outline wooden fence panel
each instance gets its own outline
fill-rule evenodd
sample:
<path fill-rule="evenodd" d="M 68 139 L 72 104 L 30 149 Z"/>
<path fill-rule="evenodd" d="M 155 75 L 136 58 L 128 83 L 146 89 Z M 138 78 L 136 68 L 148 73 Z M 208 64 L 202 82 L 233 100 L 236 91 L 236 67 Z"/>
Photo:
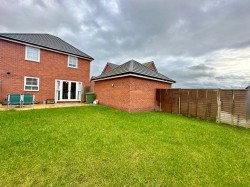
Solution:
<path fill-rule="evenodd" d="M 166 90 L 165 94 L 163 95 L 165 102 L 164 106 L 163 107 L 163 111 L 168 112 L 166 113 L 171 113 L 171 101 L 172 103 L 171 96 L 171 90 Z"/>
<path fill-rule="evenodd" d="M 234 96 L 233 115 L 233 122 L 235 125 L 239 125 L 246 126 L 247 124 L 247 101 L 247 92 L 244 92 L 240 90 L 236 90 L 238 91 L 234 91 Z"/>
<path fill-rule="evenodd" d="M 155 106 L 155 111 L 161 111 L 161 93 L 162 89 L 156 89 L 156 93 Z"/>
<path fill-rule="evenodd" d="M 206 107 L 207 103 L 206 98 L 207 91 L 205 90 L 200 90 L 202 89 L 198 90 L 197 108 L 197 117 L 202 119 L 206 119 Z"/>
<path fill-rule="evenodd" d="M 189 90 L 185 89 L 181 90 L 180 91 L 180 109 L 181 107 L 180 112 L 181 110 L 180 114 L 185 115 L 187 116 L 188 114 L 188 100 Z"/>
<path fill-rule="evenodd" d="M 188 115 L 192 117 L 197 117 L 197 90 L 189 90 L 189 108 Z"/>
<path fill-rule="evenodd" d="M 248 90 L 227 90 L 205 89 L 157 89 L 156 93 L 155 110 L 160 111 L 172 113 L 209 120 L 230 124 L 239 126 L 250 127 L 250 122 L 248 112 L 248 104 L 249 98 Z"/>
<path fill-rule="evenodd" d="M 82 101 L 85 102 L 86 100 L 86 93 L 90 92 L 90 86 L 86 86 L 82 88 Z"/>
<path fill-rule="evenodd" d="M 206 119 L 209 120 L 216 121 L 217 119 L 218 106 L 217 101 L 217 94 L 218 94 L 217 90 L 207 90 L 207 98 Z"/>
<path fill-rule="evenodd" d="M 232 122 L 233 105 L 233 91 L 231 90 L 221 90 L 220 94 L 221 108 L 220 118 L 220 122 L 225 123 L 231 124 L 233 121 Z"/>
<path fill-rule="evenodd" d="M 166 95 L 167 91 L 168 90 L 161 90 L 161 101 L 162 99 L 161 106 L 161 111 L 166 112 L 165 107 L 166 109 L 166 102 L 167 100 L 165 99 L 168 99 Z"/>
<path fill-rule="evenodd" d="M 171 101 L 172 99 L 171 106 L 171 113 L 179 114 L 179 90 L 175 89 L 176 90 L 171 90 Z"/>

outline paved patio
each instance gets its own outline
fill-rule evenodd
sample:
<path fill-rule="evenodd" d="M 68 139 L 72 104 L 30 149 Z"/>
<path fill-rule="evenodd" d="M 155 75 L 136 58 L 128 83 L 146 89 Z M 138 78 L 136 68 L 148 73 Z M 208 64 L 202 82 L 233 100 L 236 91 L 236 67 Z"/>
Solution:
<path fill-rule="evenodd" d="M 10 106 L 10 107 L 9 109 L 7 105 L 1 105 L 0 103 L 0 111 L 8 110 L 12 109 L 19 110 L 26 110 L 37 109 L 54 108 L 72 107 L 85 106 L 93 106 L 93 104 L 77 103 L 59 103 L 55 104 L 40 104 L 28 105 L 24 105 L 23 109 L 18 106 Z"/>

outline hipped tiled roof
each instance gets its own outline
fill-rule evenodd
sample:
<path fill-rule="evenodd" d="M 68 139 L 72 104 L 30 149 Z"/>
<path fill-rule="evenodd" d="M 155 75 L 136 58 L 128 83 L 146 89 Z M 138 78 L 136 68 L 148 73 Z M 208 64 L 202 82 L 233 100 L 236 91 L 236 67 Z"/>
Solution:
<path fill-rule="evenodd" d="M 34 46 L 46 48 L 52 50 L 78 56 L 79 57 L 85 58 L 91 60 L 93 60 L 94 59 L 90 56 L 71 45 L 58 37 L 48 34 L 38 34 L 20 33 L 0 33 L 0 39 L 10 40 L 11 41 L 16 42 L 20 42 L 26 44 L 34 45 Z"/>
<path fill-rule="evenodd" d="M 175 81 L 157 72 L 152 70 L 140 63 L 134 60 L 131 60 L 127 62 L 118 66 L 110 71 L 106 73 L 102 73 L 102 74 L 91 79 L 94 80 L 108 79 L 113 78 L 118 76 L 133 75 L 142 76 L 146 78 L 149 78 L 161 81 L 167 81 L 165 82 L 175 83 Z"/>

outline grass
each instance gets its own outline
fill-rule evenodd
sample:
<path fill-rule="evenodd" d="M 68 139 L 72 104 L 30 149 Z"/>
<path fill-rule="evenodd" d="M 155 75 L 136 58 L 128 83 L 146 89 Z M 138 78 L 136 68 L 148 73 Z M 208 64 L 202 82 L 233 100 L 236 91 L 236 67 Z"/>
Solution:
<path fill-rule="evenodd" d="M 246 129 L 168 114 L 155 112 L 130 114 L 105 107 L 98 106 L 96 107 L 76 107 L 68 108 L 22 111 L 8 111 L 0 112 L 0 186 L 184 186 L 250 186 L 250 131 Z"/>

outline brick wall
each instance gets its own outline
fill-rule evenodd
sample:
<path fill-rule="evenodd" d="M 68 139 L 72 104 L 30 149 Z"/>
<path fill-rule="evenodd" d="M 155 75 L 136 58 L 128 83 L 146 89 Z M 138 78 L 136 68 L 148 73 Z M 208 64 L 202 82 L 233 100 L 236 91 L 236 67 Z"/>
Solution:
<path fill-rule="evenodd" d="M 133 77 L 131 77 L 130 80 L 130 112 L 135 112 L 150 111 L 154 111 L 155 103 L 155 99 L 156 89 L 160 89 L 158 88 L 164 89 L 171 88 L 171 84 L 162 82 L 145 79 Z"/>
<path fill-rule="evenodd" d="M 110 71 L 111 70 L 113 69 L 108 65 L 107 65 L 103 71 L 103 73 L 106 73 Z"/>
<path fill-rule="evenodd" d="M 154 70 L 152 71 L 156 71 L 155 67 L 152 63 L 149 67 L 149 69 Z"/>
<path fill-rule="evenodd" d="M 78 68 L 76 69 L 67 67 L 68 60 L 68 56 L 63 54 L 58 53 L 40 49 L 40 62 L 25 61 L 25 45 L 15 43 L 2 40 L 0 40 L 0 101 L 6 98 L 7 94 L 12 93 L 30 93 L 34 94 L 37 101 L 42 101 L 48 99 L 54 99 L 55 89 L 55 79 L 78 81 L 83 82 L 83 86 L 89 86 L 90 84 L 89 80 L 90 74 L 90 61 L 88 60 L 78 58 Z M 24 76 L 36 77 L 40 78 L 40 91 L 28 92 L 24 90 Z M 10 72 L 10 75 L 7 75 L 7 72 Z"/>
<path fill-rule="evenodd" d="M 122 110 L 129 111 L 130 95 L 130 79 L 129 77 L 125 77 L 123 78 L 113 79 L 101 81 L 96 81 L 95 84 L 94 91 L 96 95 L 96 97 L 99 101 L 99 103 L 105 105 L 110 106 L 114 108 Z"/>
<path fill-rule="evenodd" d="M 155 81 L 140 78 L 130 77 L 125 77 L 123 78 L 119 78 L 107 80 L 99 81 L 95 82 L 94 92 L 96 93 L 96 97 L 101 104 L 113 107 L 117 109 L 124 110 L 130 112 L 154 111 L 155 94 L 157 88 L 161 88 L 165 89 L 167 88 L 171 88 L 171 84 Z"/>

